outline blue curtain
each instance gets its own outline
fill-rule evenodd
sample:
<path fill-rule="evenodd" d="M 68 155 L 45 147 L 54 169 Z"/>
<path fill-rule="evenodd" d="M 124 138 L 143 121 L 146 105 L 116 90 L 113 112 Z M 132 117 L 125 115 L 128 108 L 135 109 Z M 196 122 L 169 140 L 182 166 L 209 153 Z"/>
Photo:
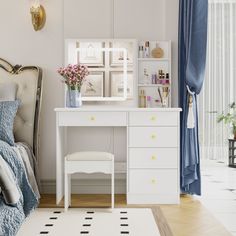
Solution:
<path fill-rule="evenodd" d="M 180 146 L 180 167 L 181 173 L 180 180 L 182 193 L 194 194 L 201 195 L 200 155 L 199 150 L 198 127 L 197 96 L 200 92 L 203 84 L 206 60 L 207 38 L 207 27 L 208 5 L 208 0 L 180 0 L 179 7 L 179 105 L 182 109 L 181 118 L 181 128 L 180 135 L 181 139 Z M 195 123 L 194 127 L 188 128 L 187 123 L 191 106 L 192 116 Z"/>

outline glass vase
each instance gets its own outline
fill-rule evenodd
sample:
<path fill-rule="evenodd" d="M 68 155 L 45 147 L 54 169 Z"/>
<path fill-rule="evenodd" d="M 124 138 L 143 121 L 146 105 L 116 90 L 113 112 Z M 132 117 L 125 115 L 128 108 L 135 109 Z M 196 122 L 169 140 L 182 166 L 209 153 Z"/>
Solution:
<path fill-rule="evenodd" d="M 76 88 L 74 88 L 68 87 L 66 97 L 66 107 L 77 108 L 81 107 L 82 105 L 82 99 L 81 92 Z"/>

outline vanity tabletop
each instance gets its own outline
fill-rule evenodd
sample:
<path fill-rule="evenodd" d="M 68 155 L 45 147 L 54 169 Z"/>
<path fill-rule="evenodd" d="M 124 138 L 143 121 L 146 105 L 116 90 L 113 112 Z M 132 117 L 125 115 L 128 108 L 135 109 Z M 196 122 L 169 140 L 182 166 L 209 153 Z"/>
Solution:
<path fill-rule="evenodd" d="M 122 111 L 127 112 L 162 112 L 180 112 L 183 110 L 180 108 L 158 108 L 146 108 L 128 107 L 110 106 L 83 106 L 80 108 L 65 108 L 67 107 L 55 108 L 54 111 L 57 112 L 81 112 L 98 111 L 96 112 L 102 111 L 102 112 L 106 111 L 112 112 L 110 111 L 117 112 L 115 111 L 120 112 Z"/>

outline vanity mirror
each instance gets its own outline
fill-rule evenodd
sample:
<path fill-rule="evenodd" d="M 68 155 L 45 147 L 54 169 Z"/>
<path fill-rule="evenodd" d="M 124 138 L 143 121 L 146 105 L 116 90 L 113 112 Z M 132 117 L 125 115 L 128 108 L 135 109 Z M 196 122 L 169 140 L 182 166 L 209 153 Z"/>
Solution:
<path fill-rule="evenodd" d="M 130 100 L 134 98 L 136 63 L 135 57 L 137 59 L 136 52 L 137 44 L 136 40 L 130 39 L 67 39 L 65 43 L 65 64 L 74 64 L 81 63 L 87 65 L 90 73 L 82 87 L 82 97 L 83 101 L 124 101 L 128 99 Z"/>

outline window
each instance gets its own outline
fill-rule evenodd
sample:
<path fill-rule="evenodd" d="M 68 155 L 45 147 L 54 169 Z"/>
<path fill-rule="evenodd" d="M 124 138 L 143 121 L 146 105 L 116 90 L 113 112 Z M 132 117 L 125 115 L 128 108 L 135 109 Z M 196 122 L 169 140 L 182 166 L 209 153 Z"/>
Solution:
<path fill-rule="evenodd" d="M 226 110 L 229 104 L 236 100 L 236 0 L 209 0 L 208 27 L 208 50 L 206 72 L 206 76 L 202 92 L 199 98 L 199 125 L 201 149 L 203 158 L 211 159 L 226 160 L 227 157 L 229 130 L 223 123 L 217 124 L 217 117 L 222 111 Z"/>

